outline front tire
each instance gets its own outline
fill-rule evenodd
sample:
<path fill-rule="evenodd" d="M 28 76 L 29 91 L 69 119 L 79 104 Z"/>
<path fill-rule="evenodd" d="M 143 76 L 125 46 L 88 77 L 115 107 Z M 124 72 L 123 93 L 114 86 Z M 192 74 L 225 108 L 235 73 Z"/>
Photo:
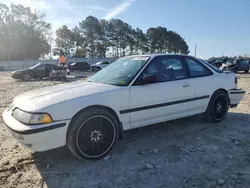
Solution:
<path fill-rule="evenodd" d="M 206 111 L 203 115 L 204 120 L 207 121 L 216 123 L 220 122 L 224 120 L 228 112 L 229 106 L 229 100 L 228 96 L 224 91 L 220 90 L 218 90 L 213 94 L 211 98 L 208 106 Z"/>
<path fill-rule="evenodd" d="M 72 154 L 76 157 L 81 160 L 85 159 L 88 160 L 97 160 L 102 158 L 110 152 L 114 146 L 118 138 L 119 132 L 119 127 L 118 123 L 116 119 L 112 114 L 105 110 L 98 108 L 94 108 L 86 110 L 79 113 L 72 121 L 68 130 L 67 135 L 67 145 Z"/>
<path fill-rule="evenodd" d="M 22 79 L 25 81 L 30 81 L 32 79 L 32 75 L 31 77 L 30 73 L 26 73 L 24 74 Z"/>

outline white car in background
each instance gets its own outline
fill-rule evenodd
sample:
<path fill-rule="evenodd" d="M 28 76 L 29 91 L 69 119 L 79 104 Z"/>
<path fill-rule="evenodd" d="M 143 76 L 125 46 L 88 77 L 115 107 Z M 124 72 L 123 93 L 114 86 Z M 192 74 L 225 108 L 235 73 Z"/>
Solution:
<path fill-rule="evenodd" d="M 90 66 L 91 70 L 94 71 L 98 71 L 104 68 L 110 64 L 110 62 L 106 61 L 100 61 Z"/>
<path fill-rule="evenodd" d="M 132 56 L 121 58 L 114 62 L 104 69 L 100 71 L 86 81 L 81 81 L 49 87 L 27 92 L 16 97 L 11 105 L 3 114 L 3 119 L 14 138 L 25 146 L 35 151 L 44 151 L 67 145 L 70 151 L 79 159 L 100 159 L 109 153 L 115 144 L 119 137 L 122 137 L 124 131 L 157 123 L 190 116 L 197 114 L 203 114 L 204 119 L 215 123 L 220 122 L 225 118 L 230 107 L 236 107 L 244 97 L 245 91 L 241 89 L 237 89 L 237 76 L 233 73 L 223 72 L 217 68 L 203 61 L 190 56 L 180 55 L 174 55 L 160 54 L 154 55 Z"/>

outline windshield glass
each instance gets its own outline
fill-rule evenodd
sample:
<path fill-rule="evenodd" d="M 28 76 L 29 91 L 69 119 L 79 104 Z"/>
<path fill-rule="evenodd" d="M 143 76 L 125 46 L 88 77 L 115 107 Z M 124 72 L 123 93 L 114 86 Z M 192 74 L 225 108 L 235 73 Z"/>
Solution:
<path fill-rule="evenodd" d="M 136 75 L 138 72 L 145 64 L 149 58 L 149 56 L 135 56 L 131 57 L 127 57 L 121 58 L 117 60 L 105 68 L 98 72 L 90 78 L 87 81 L 99 83 L 103 83 L 108 84 L 120 86 L 125 86 L 129 85 L 129 84 Z"/>
<path fill-rule="evenodd" d="M 37 63 L 39 64 L 36 64 L 33 66 L 28 69 L 32 69 L 36 68 L 41 65 L 41 63 Z"/>

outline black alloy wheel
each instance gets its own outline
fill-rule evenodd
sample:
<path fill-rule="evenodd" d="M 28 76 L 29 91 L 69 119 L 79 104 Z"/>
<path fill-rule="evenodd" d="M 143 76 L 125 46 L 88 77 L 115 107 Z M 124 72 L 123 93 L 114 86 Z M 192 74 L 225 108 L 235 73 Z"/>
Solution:
<path fill-rule="evenodd" d="M 76 140 L 77 146 L 79 150 L 84 156 L 89 157 L 99 157 L 108 151 L 109 149 L 112 145 L 115 140 L 115 128 L 111 120 L 103 116 L 97 115 L 99 116 L 94 116 L 85 121 L 79 129 L 77 133 Z"/>
<path fill-rule="evenodd" d="M 68 130 L 67 137 L 67 145 L 69 149 L 78 159 L 97 160 L 105 156 L 111 151 L 115 144 L 118 138 L 119 134 L 119 127 L 118 122 L 114 116 L 109 112 L 105 110 L 97 108 L 95 108 L 84 111 L 77 115 L 71 123 Z"/>
<path fill-rule="evenodd" d="M 203 119 L 206 121 L 218 123 L 224 120 L 228 112 L 229 107 L 230 103 L 228 95 L 226 92 L 227 91 L 219 90 L 218 90 L 214 92 L 214 93 L 211 97 L 207 108 L 205 113 L 203 115 Z"/>
<path fill-rule="evenodd" d="M 228 101 L 224 95 L 222 94 L 220 95 L 218 95 L 214 102 L 213 108 L 212 110 L 214 118 L 219 121 L 224 118 L 227 113 L 228 109 Z"/>

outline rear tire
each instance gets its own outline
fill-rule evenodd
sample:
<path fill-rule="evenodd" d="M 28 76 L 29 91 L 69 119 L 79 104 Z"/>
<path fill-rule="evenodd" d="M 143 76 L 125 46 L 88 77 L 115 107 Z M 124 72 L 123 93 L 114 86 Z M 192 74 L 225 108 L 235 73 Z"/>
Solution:
<path fill-rule="evenodd" d="M 102 158 L 110 152 L 114 146 L 118 138 L 119 134 L 119 127 L 118 123 L 116 119 L 112 114 L 107 111 L 100 108 L 94 108 L 86 110 L 81 112 L 74 118 L 70 124 L 67 134 L 67 146 L 71 152 L 74 156 L 81 160 L 97 160 Z"/>
<path fill-rule="evenodd" d="M 248 73 L 249 72 L 249 68 L 248 70 L 245 70 L 245 73 Z"/>
<path fill-rule="evenodd" d="M 203 119 L 206 121 L 217 123 L 223 121 L 225 118 L 228 112 L 229 106 L 229 100 L 228 96 L 225 92 L 221 90 L 217 90 L 212 96 L 209 103 L 206 111 L 203 115 Z"/>

